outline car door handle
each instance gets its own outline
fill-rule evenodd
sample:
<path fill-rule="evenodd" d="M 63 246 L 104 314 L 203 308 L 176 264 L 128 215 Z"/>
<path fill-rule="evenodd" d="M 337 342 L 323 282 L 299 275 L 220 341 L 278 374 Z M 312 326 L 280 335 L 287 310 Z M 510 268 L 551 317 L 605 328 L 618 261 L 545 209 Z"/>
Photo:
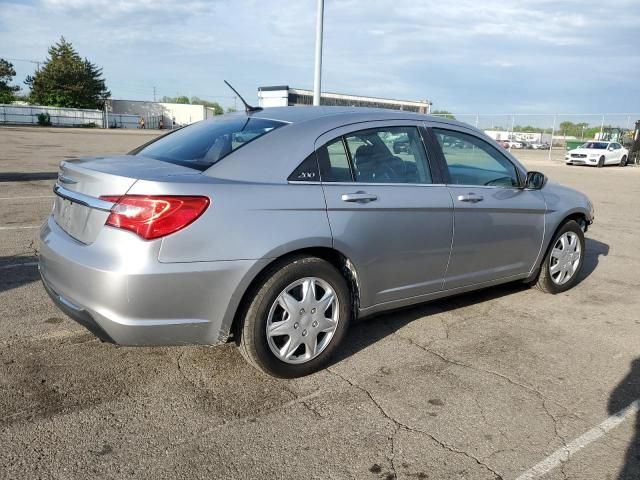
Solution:
<path fill-rule="evenodd" d="M 367 193 L 362 191 L 359 191 L 354 193 L 344 194 L 343 193 L 341 197 L 342 201 L 349 202 L 366 203 L 377 200 L 378 197 L 376 195 Z"/>
<path fill-rule="evenodd" d="M 457 197 L 458 201 L 464 202 L 475 203 L 482 201 L 483 201 L 484 197 L 473 193 L 470 193 L 466 195 L 460 195 Z"/>

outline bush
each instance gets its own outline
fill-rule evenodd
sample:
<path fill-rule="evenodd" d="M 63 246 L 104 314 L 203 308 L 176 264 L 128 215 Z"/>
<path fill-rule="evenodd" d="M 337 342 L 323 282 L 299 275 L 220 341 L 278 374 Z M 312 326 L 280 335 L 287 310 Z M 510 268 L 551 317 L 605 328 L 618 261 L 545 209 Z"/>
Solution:
<path fill-rule="evenodd" d="M 51 125 L 50 116 L 48 113 L 44 112 L 37 115 L 38 123 L 38 125 L 43 126 L 49 126 Z"/>

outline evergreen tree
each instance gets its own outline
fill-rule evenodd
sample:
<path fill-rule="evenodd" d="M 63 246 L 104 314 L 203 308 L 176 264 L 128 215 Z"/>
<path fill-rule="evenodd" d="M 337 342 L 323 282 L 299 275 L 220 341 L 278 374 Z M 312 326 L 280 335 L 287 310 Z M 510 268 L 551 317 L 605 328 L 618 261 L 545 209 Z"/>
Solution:
<path fill-rule="evenodd" d="M 87 59 L 82 59 L 70 42 L 61 37 L 59 42 L 48 49 L 49 57 L 42 68 L 35 72 L 33 76 L 28 76 L 25 82 L 31 89 L 29 97 L 31 103 L 52 106 L 75 108 L 102 108 L 106 99 L 111 96 L 102 77 L 102 69 L 98 67 Z"/>
<path fill-rule="evenodd" d="M 12 86 L 10 83 L 16 74 L 13 64 L 4 59 L 0 59 L 0 104 L 9 104 L 14 100 L 16 92 L 20 91 L 20 86 Z"/>

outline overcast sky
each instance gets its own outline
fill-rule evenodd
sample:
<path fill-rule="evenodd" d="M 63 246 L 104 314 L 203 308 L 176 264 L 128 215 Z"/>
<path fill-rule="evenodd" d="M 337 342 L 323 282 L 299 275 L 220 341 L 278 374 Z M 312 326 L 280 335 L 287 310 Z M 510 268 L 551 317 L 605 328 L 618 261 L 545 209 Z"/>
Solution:
<path fill-rule="evenodd" d="M 325 0 L 323 91 L 408 99 L 430 99 L 435 108 L 461 112 L 640 112 L 640 2 L 636 0 L 579 0 L 575 1 L 461 0 Z M 159 96 L 194 95 L 232 105 L 222 79 L 227 79 L 253 103 L 258 85 L 287 85 L 300 88 L 312 88 L 316 0 L 181 0 L 176 2 L 161 0 L 36 0 L 30 1 L 0 0 L 0 58 L 45 60 L 47 48 L 63 34 L 81 54 L 102 67 L 113 98 L 152 99 L 154 85 Z M 22 61 L 14 61 L 20 83 L 36 66 Z"/>

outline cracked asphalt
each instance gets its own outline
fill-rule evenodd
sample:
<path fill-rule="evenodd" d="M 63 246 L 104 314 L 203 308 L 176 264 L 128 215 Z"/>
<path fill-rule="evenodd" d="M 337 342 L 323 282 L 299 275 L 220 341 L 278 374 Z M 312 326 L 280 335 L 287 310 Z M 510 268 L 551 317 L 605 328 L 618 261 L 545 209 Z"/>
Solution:
<path fill-rule="evenodd" d="M 36 229 L 52 208 L 51 188 L 59 160 L 69 157 L 102 153 L 124 153 L 158 133 L 0 127 L 0 479 L 45 478 L 198 478 L 439 479 L 516 479 L 550 455 L 640 398 L 640 304 L 637 293 L 640 283 L 639 222 L 640 167 L 608 168 L 567 167 L 560 161 L 562 152 L 522 151 L 517 154 L 530 169 L 541 170 L 553 179 L 588 193 L 596 208 L 596 222 L 587 234 L 587 254 L 580 284 L 564 294 L 551 296 L 518 284 L 509 284 L 382 315 L 354 323 L 335 361 L 326 371 L 288 382 L 267 377 L 246 364 L 234 347 L 123 348 L 101 343 L 55 308 L 38 282 Z M 640 420 L 633 414 L 597 440 L 564 457 L 562 463 L 538 478 L 553 479 L 640 479 Z"/>

